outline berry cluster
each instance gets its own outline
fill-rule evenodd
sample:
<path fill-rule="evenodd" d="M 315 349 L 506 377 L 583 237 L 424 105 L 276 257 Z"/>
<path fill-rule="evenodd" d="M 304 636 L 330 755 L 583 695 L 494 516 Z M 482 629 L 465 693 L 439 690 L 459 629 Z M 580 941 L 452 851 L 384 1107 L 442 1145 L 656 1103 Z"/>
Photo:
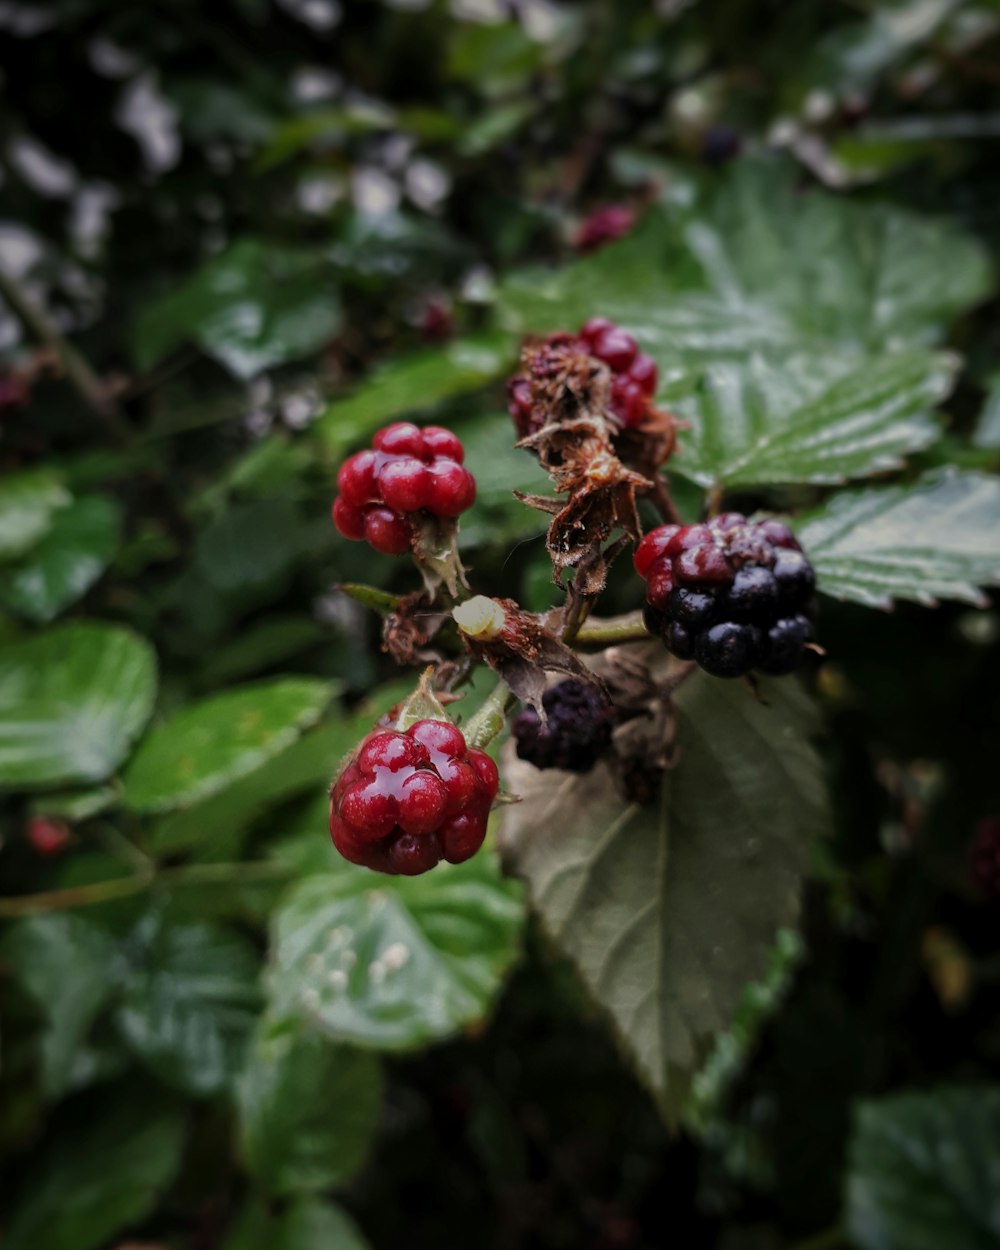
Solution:
<path fill-rule="evenodd" d="M 332 788 L 330 810 L 330 833 L 337 850 L 350 862 L 391 874 L 418 875 L 436 866 L 442 858 L 453 864 L 469 859 L 484 842 L 489 811 L 500 786 L 496 765 L 485 752 L 468 748 L 462 732 L 448 721 L 423 719 L 403 732 L 381 729 L 370 734 Z"/>
<path fill-rule="evenodd" d="M 464 449 L 456 434 L 440 426 L 419 427 L 402 422 L 390 425 L 374 435 L 373 446 L 350 457 L 341 467 L 337 480 L 340 493 L 333 506 L 333 520 L 340 533 L 348 539 L 366 541 L 379 553 L 398 554 L 411 548 L 412 516 L 421 513 L 440 518 L 456 518 L 473 504 L 476 490 L 474 477 L 463 467 Z"/>
<path fill-rule="evenodd" d="M 540 769 L 555 768 L 573 772 L 588 772 L 610 745 L 615 716 L 615 710 L 592 684 L 573 679 L 562 681 L 546 690 L 541 701 L 547 718 L 544 724 L 534 708 L 525 708 L 513 722 L 512 732 L 517 744 L 517 756 Z"/>
<path fill-rule="evenodd" d="M 646 534 L 634 555 L 635 568 L 647 584 L 646 624 L 679 659 L 694 659 L 706 671 L 718 677 L 740 677 L 755 668 L 770 675 L 787 674 L 799 665 L 806 644 L 812 639 L 811 615 L 815 580 L 812 567 L 789 528 L 776 520 L 753 522 L 738 513 L 725 513 L 703 524 L 662 526 Z"/>
<path fill-rule="evenodd" d="M 657 388 L 658 370 L 652 358 L 640 352 L 634 338 L 608 319 L 596 317 L 587 321 L 576 336 L 560 333 L 549 336 L 546 344 L 561 347 L 594 357 L 607 365 L 612 374 L 611 391 L 611 411 L 624 428 L 633 428 L 641 424 L 647 413 Z M 534 412 L 531 383 L 526 375 L 517 375 L 508 382 L 508 409 L 521 438 L 537 431 L 543 422 Z"/>
<path fill-rule="evenodd" d="M 985 896 L 994 900 L 1000 899 L 1000 818 L 994 817 L 980 821 L 975 832 L 972 848 L 972 872 L 975 883 Z"/>

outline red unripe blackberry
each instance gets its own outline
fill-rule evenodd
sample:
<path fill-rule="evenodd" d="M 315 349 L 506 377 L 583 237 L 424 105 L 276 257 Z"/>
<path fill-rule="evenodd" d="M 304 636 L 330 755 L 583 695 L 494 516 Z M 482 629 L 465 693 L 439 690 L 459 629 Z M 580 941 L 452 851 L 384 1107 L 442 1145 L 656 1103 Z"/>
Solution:
<path fill-rule="evenodd" d="M 335 847 L 350 861 L 382 872 L 415 875 L 434 867 L 442 858 L 453 863 L 463 862 L 478 850 L 485 837 L 489 812 L 500 786 L 496 766 L 484 752 L 469 748 L 461 731 L 449 722 L 425 718 L 403 731 L 375 730 L 363 743 L 331 789 L 330 830 Z"/>
<path fill-rule="evenodd" d="M 70 843 L 70 828 L 67 822 L 61 819 L 50 817 L 35 817 L 28 820 L 25 830 L 27 841 L 36 854 L 45 857 L 60 855 Z"/>
<path fill-rule="evenodd" d="M 621 329 L 615 327 L 605 331 L 592 344 L 592 354 L 607 363 L 615 374 L 625 374 L 638 355 L 638 347 L 634 338 Z"/>
<path fill-rule="evenodd" d="M 592 684 L 569 678 L 549 688 L 543 695 L 542 704 L 546 717 L 544 724 L 535 708 L 525 708 L 513 722 L 512 732 L 517 744 L 517 755 L 540 769 L 556 768 L 573 772 L 588 772 L 609 747 L 616 716 L 614 709 Z"/>
<path fill-rule="evenodd" d="M 580 224 L 573 243 L 579 252 L 588 253 L 624 236 L 631 230 L 635 222 L 635 215 L 628 206 L 620 204 L 610 204 L 594 212 Z"/>
<path fill-rule="evenodd" d="M 703 669 L 719 677 L 740 677 L 755 668 L 774 676 L 788 673 L 798 666 L 812 637 L 811 613 L 815 579 L 811 566 L 788 527 L 774 520 L 751 522 L 738 512 L 719 515 L 702 525 L 660 527 L 644 536 L 635 553 L 634 565 L 646 582 L 646 625 L 679 659 L 695 659 Z"/>
<path fill-rule="evenodd" d="M 337 477 L 339 495 L 333 506 L 333 520 L 339 532 L 348 539 L 367 541 L 377 552 L 396 555 L 411 549 L 414 527 L 426 516 L 448 519 L 458 517 L 475 499 L 475 479 L 463 466 L 464 450 L 458 436 L 438 425 L 421 429 L 409 422 L 397 422 L 375 433 L 372 447 L 350 457 L 341 467 Z"/>

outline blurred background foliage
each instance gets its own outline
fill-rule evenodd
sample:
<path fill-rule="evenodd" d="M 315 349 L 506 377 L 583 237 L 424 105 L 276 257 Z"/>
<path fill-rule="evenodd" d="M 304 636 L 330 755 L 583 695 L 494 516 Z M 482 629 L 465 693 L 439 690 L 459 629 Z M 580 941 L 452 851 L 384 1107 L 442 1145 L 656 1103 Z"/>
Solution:
<path fill-rule="evenodd" d="M 481 493 L 461 532 L 479 591 L 513 593 L 534 610 L 554 602 L 538 519 L 509 495 L 541 484 L 531 460 L 513 451 L 503 392 L 521 336 L 607 314 L 624 322 L 660 362 L 663 399 L 693 421 L 676 494 L 693 517 L 702 484 L 730 481 L 735 504 L 821 508 L 828 475 L 743 474 L 697 433 L 726 418 L 710 400 L 718 377 L 750 377 L 762 404 L 798 410 L 847 377 L 874 396 L 894 369 L 882 424 L 842 478 L 904 463 L 907 483 L 950 465 L 991 474 L 1000 466 L 1000 336 L 994 271 L 1000 243 L 1000 7 L 995 0 L 852 1 L 248 0 L 4 0 L 0 5 L 0 771 L 4 934 L 0 940 L 0 1152 L 4 1249 L 330 1250 L 452 1244 L 624 1250 L 675 1243 L 721 1249 L 1000 1247 L 996 908 L 977 895 L 967 864 L 977 825 L 1000 816 L 1000 624 L 993 608 L 899 604 L 891 615 L 825 598 L 822 633 L 830 657 L 816 681 L 837 831 L 812 856 L 802 935 L 785 934 L 700 1074 L 675 1131 L 669 1131 L 569 968 L 525 912 L 523 893 L 487 853 L 461 869 L 383 886 L 335 862 L 324 831 L 325 788 L 340 756 L 411 684 L 379 651 L 377 622 L 331 588 L 340 580 L 410 590 L 409 570 L 335 537 L 328 514 L 338 459 L 386 419 L 429 412 L 461 433 Z M 625 205 L 639 224 L 627 238 L 580 260 L 583 224 L 608 204 Z M 968 599 L 987 550 L 968 568 L 934 568 L 942 593 Z M 636 606 L 624 568 L 611 580 L 609 608 Z M 15 897 L 73 890 L 23 915 Z M 49 845 L 26 836 L 36 817 L 56 826 Z M 962 360 L 945 412 L 928 415 Z"/>

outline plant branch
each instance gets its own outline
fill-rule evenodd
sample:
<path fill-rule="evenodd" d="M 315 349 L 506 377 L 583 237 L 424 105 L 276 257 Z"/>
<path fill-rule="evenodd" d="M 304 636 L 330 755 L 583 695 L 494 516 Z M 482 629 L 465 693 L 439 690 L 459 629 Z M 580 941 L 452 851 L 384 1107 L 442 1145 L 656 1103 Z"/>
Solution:
<path fill-rule="evenodd" d="M 0 265 L 0 295 L 9 305 L 15 314 L 35 337 L 53 351 L 65 374 L 84 402 L 103 421 L 118 440 L 126 443 L 132 440 L 132 431 L 119 412 L 108 389 L 81 354 L 68 342 L 48 315 L 24 290 L 18 281 Z"/>
<path fill-rule="evenodd" d="M 576 647 L 616 645 L 634 641 L 648 641 L 652 637 L 643 625 L 641 613 L 632 613 L 625 616 L 604 620 L 596 619 L 582 625 L 578 630 L 573 641 Z"/>
<path fill-rule="evenodd" d="M 13 918 L 90 906 L 138 894 L 156 886 L 181 886 L 223 884 L 245 880 L 280 878 L 291 874 L 293 869 L 287 865 L 263 861 L 258 862 L 201 864 L 140 872 L 128 877 L 81 886 L 14 897 L 0 898 L 0 918 Z"/>

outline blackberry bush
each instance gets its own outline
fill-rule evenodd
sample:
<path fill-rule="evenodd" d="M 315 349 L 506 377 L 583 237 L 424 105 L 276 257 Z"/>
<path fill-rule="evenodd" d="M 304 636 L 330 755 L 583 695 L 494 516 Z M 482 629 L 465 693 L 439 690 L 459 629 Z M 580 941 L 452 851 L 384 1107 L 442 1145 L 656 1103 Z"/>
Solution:
<path fill-rule="evenodd" d="M 813 635 L 815 577 L 811 566 L 790 529 L 778 520 L 750 521 L 741 514 L 730 511 L 699 525 L 664 525 L 646 534 L 634 555 L 634 566 L 647 585 L 645 618 L 649 631 L 662 638 L 668 650 L 681 660 L 695 660 L 707 673 L 726 678 L 742 677 L 753 669 L 771 675 L 784 675 L 797 668 Z"/>

